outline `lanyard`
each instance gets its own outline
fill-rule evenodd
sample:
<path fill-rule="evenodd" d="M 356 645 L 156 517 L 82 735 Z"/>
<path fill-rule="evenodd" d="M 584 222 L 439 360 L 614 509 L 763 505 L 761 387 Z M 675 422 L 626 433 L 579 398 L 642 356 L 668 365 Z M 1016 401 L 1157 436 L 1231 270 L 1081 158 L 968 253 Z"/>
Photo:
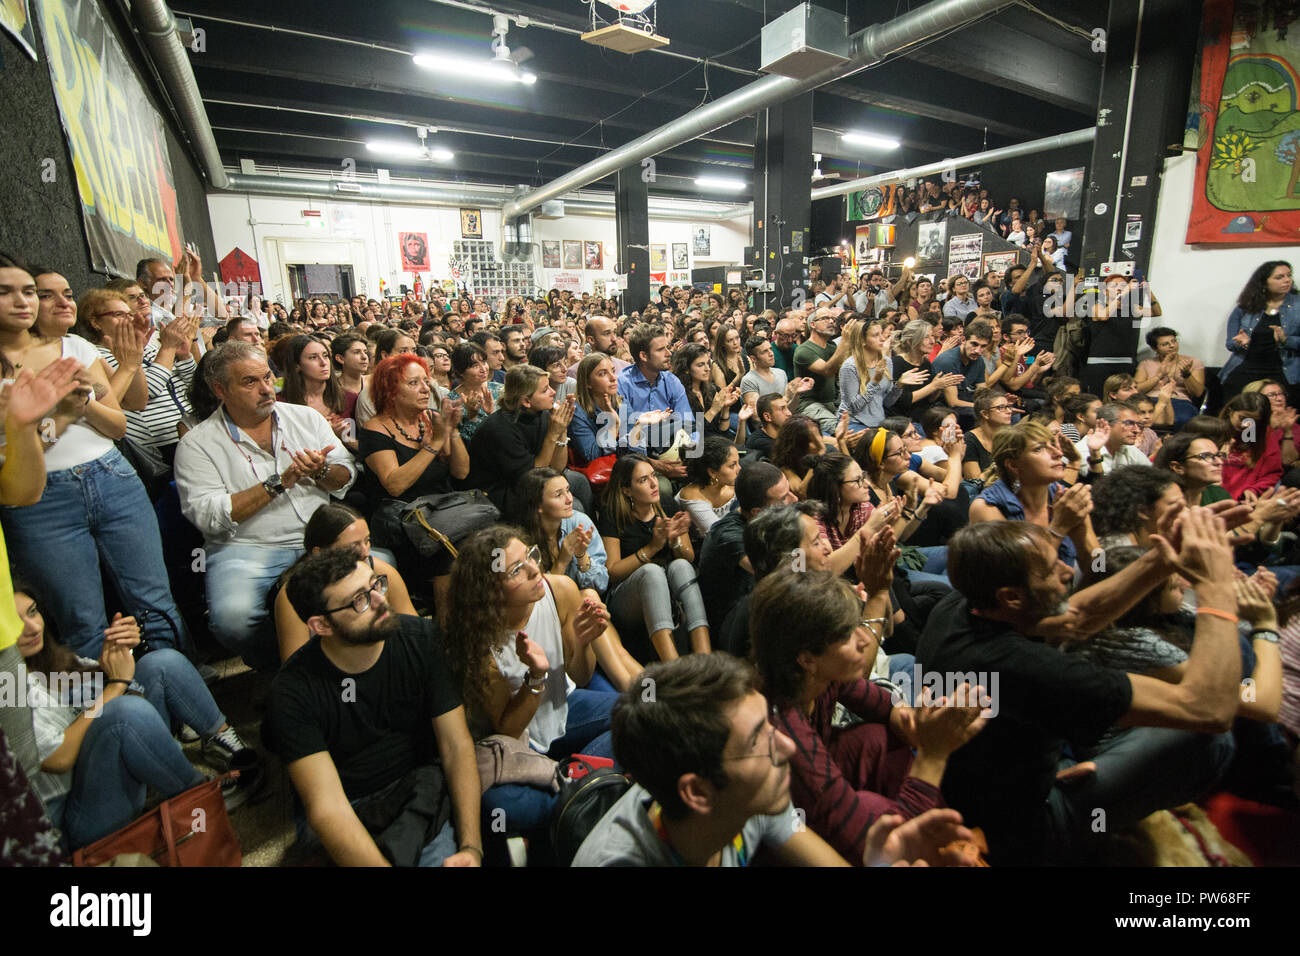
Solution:
<path fill-rule="evenodd" d="M 661 807 L 656 800 L 647 811 L 658 837 L 663 842 L 673 861 L 674 865 L 685 867 L 686 863 L 672 844 L 671 840 L 663 821 Z M 744 867 L 748 866 L 748 853 L 741 833 L 737 833 L 731 842 L 736 852 L 739 866 Z"/>
<path fill-rule="evenodd" d="M 253 460 L 248 454 L 238 436 L 240 430 L 231 420 L 223 406 L 222 412 L 227 434 L 231 441 L 247 461 L 254 477 L 259 483 L 264 481 L 257 473 Z M 271 454 L 273 467 L 278 467 L 278 459 L 276 453 L 276 442 L 278 430 L 278 416 L 272 411 L 272 429 L 271 436 L 272 450 Z M 279 450 L 292 454 L 286 445 L 282 436 L 279 436 Z"/>

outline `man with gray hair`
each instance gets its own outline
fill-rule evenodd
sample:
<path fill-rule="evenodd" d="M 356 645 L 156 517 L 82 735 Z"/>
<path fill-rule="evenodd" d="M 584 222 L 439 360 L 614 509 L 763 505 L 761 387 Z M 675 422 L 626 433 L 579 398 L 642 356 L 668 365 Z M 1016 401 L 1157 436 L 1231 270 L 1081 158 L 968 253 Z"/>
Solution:
<path fill-rule="evenodd" d="M 251 666 L 274 666 L 278 661 L 274 630 L 266 609 L 266 594 L 274 582 L 302 553 L 303 530 L 310 516 L 333 496 L 341 498 L 356 479 L 356 466 L 322 414 L 305 405 L 278 403 L 265 353 L 248 342 L 228 341 L 212 350 L 204 370 L 206 382 L 221 402 L 217 411 L 186 434 L 177 447 L 175 473 L 183 515 L 205 535 L 203 562 L 211 632 L 227 648 L 242 655 Z"/>
<path fill-rule="evenodd" d="M 1137 449 L 1136 444 L 1141 435 L 1143 427 L 1140 420 L 1140 411 L 1136 403 L 1127 401 L 1103 404 L 1097 413 L 1097 425 L 1090 433 L 1079 440 L 1075 446 L 1082 460 L 1079 469 L 1079 476 L 1082 480 L 1090 475 L 1099 476 L 1128 465 L 1151 465 L 1151 461 Z"/>
<path fill-rule="evenodd" d="M 809 339 L 796 348 L 794 358 L 795 378 L 812 378 L 814 387 L 806 392 L 800 404 L 800 413 L 813 419 L 824 434 L 832 434 L 837 424 L 839 400 L 838 377 L 839 369 L 849 356 L 849 327 L 844 328 L 838 346 L 832 341 L 840 331 L 835 313 L 830 308 L 818 308 L 808 319 Z"/>

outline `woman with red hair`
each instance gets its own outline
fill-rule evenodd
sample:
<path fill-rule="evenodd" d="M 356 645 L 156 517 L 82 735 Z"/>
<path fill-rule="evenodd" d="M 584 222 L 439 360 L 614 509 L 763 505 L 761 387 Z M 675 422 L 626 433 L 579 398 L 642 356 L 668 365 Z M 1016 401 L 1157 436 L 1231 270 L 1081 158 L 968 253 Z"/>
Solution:
<path fill-rule="evenodd" d="M 369 383 L 377 413 L 358 432 L 358 456 L 366 466 L 361 485 L 369 513 L 374 515 L 372 530 L 375 545 L 394 553 L 399 571 L 409 580 L 422 578 L 428 571 L 414 568 L 415 554 L 396 521 L 385 520 L 397 507 L 390 502 L 409 502 L 426 495 L 452 492 L 451 478 L 464 479 L 469 473 L 469 455 L 458 429 L 462 406 L 444 397 L 438 413 L 428 407 L 433 385 L 426 360 L 414 354 L 390 355 L 377 365 Z M 450 556 L 445 558 L 446 566 L 433 568 L 435 578 L 449 574 Z"/>

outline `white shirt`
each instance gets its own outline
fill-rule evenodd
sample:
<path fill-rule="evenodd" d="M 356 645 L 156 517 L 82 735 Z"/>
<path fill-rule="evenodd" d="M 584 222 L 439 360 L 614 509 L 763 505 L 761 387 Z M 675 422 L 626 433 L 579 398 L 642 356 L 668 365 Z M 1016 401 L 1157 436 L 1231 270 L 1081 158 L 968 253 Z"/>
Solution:
<path fill-rule="evenodd" d="M 567 696 L 577 687 L 566 672 L 562 626 L 550 582 L 545 580 L 545 595 L 535 603 L 523 632 L 543 650 L 550 666 L 546 686 L 541 693 L 538 708 L 527 728 L 528 737 L 533 748 L 543 753 L 549 750 L 553 742 L 565 734 L 567 721 Z M 529 668 L 517 655 L 516 634 L 512 633 L 502 646 L 494 648 L 491 652 L 498 669 L 508 682 L 512 694 L 517 693 L 526 678 Z"/>
<path fill-rule="evenodd" d="M 328 502 L 331 495 L 341 499 L 357 478 L 356 464 L 322 415 L 310 407 L 278 402 L 273 412 L 272 453 L 266 451 L 227 418 L 223 406 L 181 438 L 175 458 L 174 472 L 184 516 L 204 534 L 206 546 L 240 543 L 275 548 L 301 548 L 304 525 L 318 508 Z M 326 492 L 307 478 L 295 484 L 240 524 L 232 520 L 232 495 L 285 471 L 292 463 L 291 451 L 316 450 L 333 445 L 327 456 L 328 463 L 343 465 L 349 470 L 349 480 L 335 492 Z"/>
<path fill-rule="evenodd" d="M 47 473 L 66 469 L 98 459 L 115 448 L 113 441 L 87 423 L 84 418 L 68 426 L 59 437 L 56 443 L 45 451 L 45 465 Z M 76 335 L 68 334 L 61 339 L 62 357 L 76 358 L 86 369 L 95 364 L 100 358 L 97 348 L 89 342 Z M 92 395 L 90 402 L 97 401 Z"/>
<path fill-rule="evenodd" d="M 1142 465 L 1151 466 L 1151 461 L 1138 450 L 1135 445 L 1124 445 L 1113 455 L 1105 445 L 1099 452 L 1103 462 L 1098 467 L 1102 474 L 1108 474 L 1118 468 L 1130 465 Z M 1080 455 L 1079 476 L 1083 477 L 1090 473 L 1087 461 L 1091 452 L 1087 445 L 1087 436 L 1076 442 L 1075 446 Z"/>

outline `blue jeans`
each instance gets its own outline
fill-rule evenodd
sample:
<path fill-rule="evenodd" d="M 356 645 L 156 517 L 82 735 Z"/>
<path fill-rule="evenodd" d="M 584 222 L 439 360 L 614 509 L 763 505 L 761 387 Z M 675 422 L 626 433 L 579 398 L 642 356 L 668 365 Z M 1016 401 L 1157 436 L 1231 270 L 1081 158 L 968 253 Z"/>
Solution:
<path fill-rule="evenodd" d="M 72 785 L 63 810 L 63 828 L 72 847 L 83 847 L 123 827 L 142 812 L 149 787 L 169 798 L 201 783 L 205 777 L 191 765 L 172 735 L 167 721 L 149 701 L 135 696 L 122 696 L 106 703 L 101 714 L 92 720 L 84 738 L 74 767 Z"/>
<path fill-rule="evenodd" d="M 567 696 L 568 711 L 565 734 L 552 743 L 547 755 L 557 760 L 578 753 L 592 756 L 613 757 L 609 726 L 610 712 L 619 695 L 592 690 L 576 689 Z M 502 784 L 489 788 L 482 796 L 482 817 L 484 829 L 496 833 L 518 833 L 546 828 L 558 794 L 525 784 Z"/>
<path fill-rule="evenodd" d="M 145 690 L 145 697 L 155 708 L 169 726 L 174 721 L 180 721 L 188 725 L 204 739 L 214 736 L 226 721 L 206 685 L 191 662 L 176 650 L 160 648 L 141 657 L 136 667 L 135 679 Z"/>
<path fill-rule="evenodd" d="M 1173 398 L 1171 403 L 1174 414 L 1173 427 L 1178 430 L 1188 421 L 1199 413 L 1200 405 L 1183 399 Z"/>
<path fill-rule="evenodd" d="M 215 638 L 227 649 L 242 656 L 251 667 L 276 667 L 279 662 L 278 648 L 266 597 L 273 584 L 303 553 L 301 548 L 278 549 L 255 545 L 233 543 L 209 548 L 206 560 L 205 584 L 209 611 L 209 626 Z"/>
<path fill-rule="evenodd" d="M 457 842 L 453 823 L 449 820 L 440 830 L 431 842 L 423 847 L 417 866 L 422 868 L 429 867 L 441 867 L 444 861 L 458 851 Z M 307 821 L 305 816 L 299 811 L 295 816 L 297 849 L 308 853 L 324 849 L 319 836 Z M 349 802 L 354 806 L 366 797 L 362 797 Z"/>
<path fill-rule="evenodd" d="M 54 618 L 62 643 L 83 657 L 98 658 L 108 624 L 101 573 L 107 574 L 125 605 L 124 612 L 138 618 L 144 638 L 152 645 L 189 650 L 189 636 L 170 591 L 155 509 L 131 464 L 115 449 L 92 462 L 49 473 L 41 500 L 32 506 L 0 508 L 0 515 L 14 568 L 41 592 L 43 611 Z"/>
<path fill-rule="evenodd" d="M 928 546 L 915 549 L 925 556 L 926 562 L 920 571 L 908 570 L 908 579 L 914 581 L 932 581 L 951 586 L 946 573 L 946 546 Z"/>

